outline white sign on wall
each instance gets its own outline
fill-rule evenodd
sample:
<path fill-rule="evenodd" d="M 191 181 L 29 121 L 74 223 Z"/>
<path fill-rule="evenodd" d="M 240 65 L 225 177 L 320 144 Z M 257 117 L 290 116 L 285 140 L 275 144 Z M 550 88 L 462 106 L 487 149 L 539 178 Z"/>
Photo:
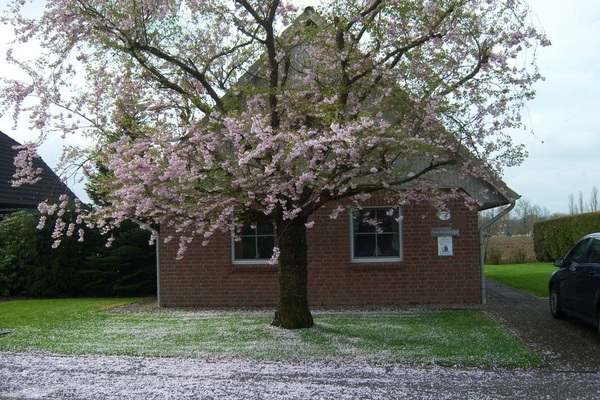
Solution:
<path fill-rule="evenodd" d="M 438 255 L 441 256 L 452 256 L 453 254 L 453 243 L 452 236 L 441 236 L 437 238 L 438 240 Z"/>

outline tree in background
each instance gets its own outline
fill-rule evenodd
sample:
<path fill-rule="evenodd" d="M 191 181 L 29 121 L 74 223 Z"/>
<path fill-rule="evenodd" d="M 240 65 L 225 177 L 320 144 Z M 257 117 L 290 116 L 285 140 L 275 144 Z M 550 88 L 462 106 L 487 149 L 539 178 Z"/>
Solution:
<path fill-rule="evenodd" d="M 584 199 L 584 195 L 583 191 L 579 191 L 577 202 L 575 200 L 575 196 L 571 193 L 569 196 L 569 212 L 571 215 L 583 213 L 588 212 L 594 212 L 598 211 L 598 190 L 595 185 L 592 189 L 588 203 L 586 203 Z"/>
<path fill-rule="evenodd" d="M 517 201 L 515 208 L 507 214 L 501 217 L 499 221 L 488 228 L 488 233 L 491 235 L 503 236 L 520 235 L 531 235 L 536 222 L 558 216 L 551 214 L 547 208 L 543 208 L 538 205 L 532 204 L 530 200 L 526 198 L 522 198 Z M 496 209 L 491 209 L 480 212 L 479 218 L 480 226 L 491 220 L 502 210 Z"/>
<path fill-rule="evenodd" d="M 529 235 L 533 234 L 533 227 L 536 222 L 542 220 L 549 218 L 550 215 L 548 209 L 543 209 L 538 205 L 531 204 L 531 200 L 522 197 L 516 204 L 515 212 L 521 223 L 521 227 L 512 231 L 515 233 Z"/>
<path fill-rule="evenodd" d="M 531 85 L 540 78 L 533 60 L 523 60 L 525 50 L 530 55 L 548 40 L 529 24 L 528 8 L 522 1 L 426 0 L 337 0 L 326 3 L 317 13 L 308 9 L 298 18 L 295 6 L 280 0 L 185 1 L 151 0 L 120 2 L 109 0 L 56 0 L 48 3 L 40 19 L 29 19 L 21 15 L 23 0 L 11 1 L 5 21 L 17 27 L 16 45 L 34 38 L 40 41 L 45 53 L 31 63 L 14 60 L 32 77 L 28 82 L 5 81 L 6 101 L 19 113 L 28 113 L 34 126 L 42 131 L 89 135 L 97 146 L 69 150 L 70 162 L 83 163 L 92 170 L 99 163 L 109 171 L 101 182 L 106 204 L 81 216 L 83 221 L 109 231 L 129 218 L 173 226 L 180 246 L 180 257 L 193 239 L 206 243 L 215 231 L 238 232 L 242 225 L 267 214 L 273 219 L 278 237 L 271 262 L 277 263 L 280 289 L 277 324 L 289 329 L 313 326 L 307 298 L 307 261 L 306 230 L 313 227 L 312 213 L 334 201 L 348 198 L 347 207 L 359 206 L 373 194 L 382 194 L 393 204 L 426 201 L 441 209 L 450 198 L 463 197 L 463 193 L 439 190 L 434 176 L 452 171 L 489 180 L 505 166 L 520 163 L 526 153 L 506 132 L 521 126 L 520 111 L 524 101 L 534 97 Z M 114 137 L 124 121 L 133 121 L 126 136 Z M 74 228 L 57 220 L 56 235 Z M 332 219 L 345 209 L 331 206 Z"/>
<path fill-rule="evenodd" d="M 596 186 L 594 186 L 591 193 L 590 198 L 590 204 L 589 202 L 591 212 L 595 212 L 599 210 L 598 190 Z"/>

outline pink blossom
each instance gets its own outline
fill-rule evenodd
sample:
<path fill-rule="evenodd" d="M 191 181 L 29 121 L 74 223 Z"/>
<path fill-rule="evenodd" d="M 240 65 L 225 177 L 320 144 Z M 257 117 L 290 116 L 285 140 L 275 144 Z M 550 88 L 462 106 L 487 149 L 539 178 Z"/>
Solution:
<path fill-rule="evenodd" d="M 271 265 L 273 265 L 277 264 L 280 254 L 280 250 L 278 247 L 274 247 L 273 249 L 273 253 L 268 263 Z"/>
<path fill-rule="evenodd" d="M 13 175 L 12 186 L 17 187 L 26 184 L 35 184 L 41 179 L 40 175 L 42 171 L 42 167 L 34 167 L 34 160 L 39 159 L 39 155 L 37 153 L 37 149 L 38 145 L 30 142 L 13 148 L 16 150 L 20 150 L 14 159 L 14 163 L 16 170 Z"/>

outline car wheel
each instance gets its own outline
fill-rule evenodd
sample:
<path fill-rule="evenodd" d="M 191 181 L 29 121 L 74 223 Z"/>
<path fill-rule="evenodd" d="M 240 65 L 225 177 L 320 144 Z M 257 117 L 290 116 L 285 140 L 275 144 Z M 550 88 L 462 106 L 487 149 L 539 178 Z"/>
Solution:
<path fill-rule="evenodd" d="M 563 310 L 562 312 L 560 296 L 558 291 L 553 287 L 550 290 L 549 302 L 550 306 L 550 310 L 553 317 L 558 319 L 563 318 L 567 315 Z"/>

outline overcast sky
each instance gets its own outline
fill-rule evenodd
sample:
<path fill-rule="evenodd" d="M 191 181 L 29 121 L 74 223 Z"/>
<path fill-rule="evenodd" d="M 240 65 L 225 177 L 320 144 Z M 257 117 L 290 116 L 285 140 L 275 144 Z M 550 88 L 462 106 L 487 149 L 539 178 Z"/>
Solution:
<path fill-rule="evenodd" d="M 577 199 L 581 190 L 587 203 L 595 185 L 600 190 L 600 43 L 600 2 L 596 0 L 528 0 L 539 23 L 550 38 L 552 46 L 538 50 L 538 63 L 546 81 L 536 84 L 537 98 L 528 104 L 525 117 L 529 119 L 535 135 L 521 134 L 529 152 L 530 156 L 521 166 L 509 169 L 503 178 L 508 185 L 533 204 L 546 208 L 552 213 L 569 211 L 569 195 L 574 194 Z"/>
<path fill-rule="evenodd" d="M 600 2 L 596 0 L 528 0 L 533 12 L 533 22 L 545 31 L 553 45 L 537 50 L 538 64 L 546 80 L 536 84 L 537 98 L 528 104 L 524 117 L 533 131 L 515 132 L 517 142 L 525 143 L 530 156 L 521 166 L 508 169 L 503 178 L 509 186 L 532 204 L 546 209 L 551 213 L 567 213 L 569 209 L 569 195 L 573 194 L 577 200 L 581 191 L 587 203 L 594 186 L 600 188 L 600 56 Z M 0 130 L 21 142 L 34 138 L 25 123 L 13 131 L 11 119 L 5 117 L 0 120 Z M 10 30 L 0 24 L 0 76 L 15 73 L 4 62 L 6 43 L 10 38 Z M 42 148 L 41 155 L 50 166 L 58 161 L 60 143 L 51 143 Z M 303 4 L 316 4 L 314 0 L 304 0 Z M 8 0 L 0 0 L 0 6 L 4 7 Z"/>

